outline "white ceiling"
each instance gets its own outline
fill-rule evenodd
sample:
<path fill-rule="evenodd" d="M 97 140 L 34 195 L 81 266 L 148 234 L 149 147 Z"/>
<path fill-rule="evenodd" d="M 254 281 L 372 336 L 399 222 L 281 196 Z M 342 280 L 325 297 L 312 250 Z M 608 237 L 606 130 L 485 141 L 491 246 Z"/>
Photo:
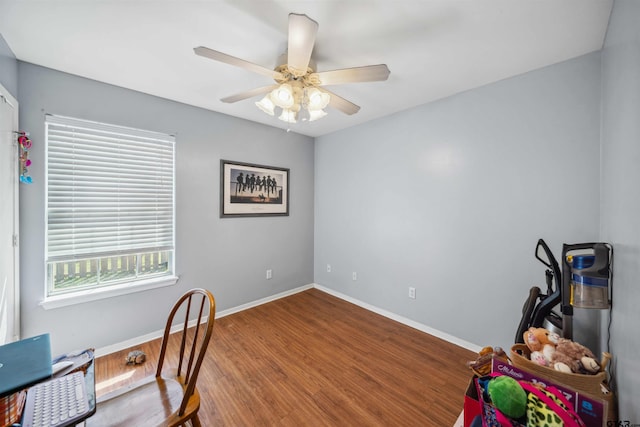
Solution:
<path fill-rule="evenodd" d="M 287 124 L 258 110 L 253 103 L 261 97 L 228 104 L 220 102 L 220 98 L 272 83 L 269 78 L 195 55 L 192 48 L 202 45 L 272 69 L 286 48 L 288 13 L 305 13 L 320 24 L 313 54 L 318 71 L 386 63 L 392 72 L 386 82 L 344 84 L 327 88 L 362 107 L 357 114 L 350 116 L 329 108 L 327 117 L 315 122 L 290 125 L 292 131 L 311 136 L 322 135 L 486 84 L 598 50 L 602 47 L 613 0 L 320 0 L 314 1 L 254 0 L 129 0 L 0 0 L 0 32 L 18 59 L 24 61 L 257 122 L 286 129 Z"/>

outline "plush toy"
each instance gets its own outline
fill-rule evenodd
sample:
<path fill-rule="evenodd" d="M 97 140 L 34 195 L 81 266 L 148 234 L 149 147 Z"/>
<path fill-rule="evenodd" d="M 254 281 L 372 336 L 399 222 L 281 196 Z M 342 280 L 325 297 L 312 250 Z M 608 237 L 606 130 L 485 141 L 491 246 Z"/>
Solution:
<path fill-rule="evenodd" d="M 547 357 L 543 352 L 539 351 L 532 351 L 530 355 L 530 360 L 541 366 L 549 367 L 551 362 L 550 363 L 550 358 Z"/>
<path fill-rule="evenodd" d="M 523 338 L 525 343 L 531 351 L 530 359 L 540 365 L 549 367 L 555 370 L 567 373 L 592 374 L 597 374 L 601 368 L 599 363 L 591 351 L 584 346 L 571 340 L 559 337 L 557 334 L 551 333 L 544 328 L 536 328 L 532 327 L 525 331 Z"/>
<path fill-rule="evenodd" d="M 483 376 L 488 375 L 491 371 L 492 364 L 492 360 L 494 357 L 504 359 L 508 359 L 504 351 L 501 347 L 495 347 L 487 346 L 481 349 L 476 360 L 467 362 L 467 366 L 478 376 Z"/>
<path fill-rule="evenodd" d="M 557 334 L 549 332 L 547 329 L 531 327 L 523 333 L 524 342 L 531 351 L 530 359 L 540 365 L 545 366 L 550 366 L 552 357 L 556 350 L 556 345 L 560 338 Z"/>
<path fill-rule="evenodd" d="M 527 394 L 519 383 L 514 379 L 508 376 L 500 376 L 490 380 L 487 388 L 488 394 L 494 406 L 505 415 L 514 419 L 517 419 L 525 415 L 527 403 Z"/>
<path fill-rule="evenodd" d="M 561 337 L 556 345 L 555 351 L 550 360 L 550 366 L 559 371 L 568 373 L 591 374 L 596 374 L 600 371 L 601 367 L 599 363 L 595 358 L 594 354 L 586 347 L 578 343 Z"/>

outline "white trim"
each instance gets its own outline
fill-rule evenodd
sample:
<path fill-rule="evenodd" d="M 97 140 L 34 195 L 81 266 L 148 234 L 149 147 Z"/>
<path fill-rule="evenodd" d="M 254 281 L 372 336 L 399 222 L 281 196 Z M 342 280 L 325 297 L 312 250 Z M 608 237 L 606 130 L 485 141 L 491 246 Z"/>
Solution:
<path fill-rule="evenodd" d="M 361 301 L 321 285 L 314 284 L 314 288 L 359 306 L 373 312 L 406 325 L 413 328 L 451 343 L 467 349 L 476 353 L 480 351 L 482 347 L 459 338 L 404 317 Z"/>
<path fill-rule="evenodd" d="M 215 318 L 217 319 L 267 303 L 310 289 L 314 287 L 313 283 L 283 292 L 229 309 L 217 312 Z M 165 329 L 161 329 L 153 332 L 111 345 L 100 348 L 95 351 L 96 357 L 102 356 L 129 348 L 162 337 Z M 181 329 L 181 324 L 174 326 L 172 332 Z M 195 325 L 190 322 L 190 326 Z"/>
<path fill-rule="evenodd" d="M 306 290 L 313 288 L 315 284 L 310 284 L 303 286 L 299 287 L 257 300 L 229 309 L 221 311 L 216 314 L 216 319 L 223 317 L 242 311 L 273 301 L 289 296 L 293 295 Z"/>
<path fill-rule="evenodd" d="M 47 310 L 108 298 L 164 287 L 175 285 L 179 278 L 176 276 L 163 277 L 150 279 L 134 283 L 129 282 L 122 284 L 89 289 L 82 291 L 75 291 L 71 293 L 47 297 L 38 304 Z"/>
<path fill-rule="evenodd" d="M 19 190 L 20 182 L 18 177 L 19 165 L 18 156 L 19 152 L 17 140 L 15 132 L 19 131 L 19 104 L 16 98 L 0 83 L 0 101 L 10 106 L 13 112 L 13 122 L 9 138 L 14 150 L 14 168 L 9 172 L 13 175 L 14 185 L 14 190 L 12 195 L 13 211 L 12 233 L 15 243 L 12 247 L 13 252 L 12 256 L 14 261 L 12 282 L 8 285 L 13 286 L 11 292 L 13 295 L 13 318 L 11 322 L 11 330 L 7 330 L 7 337 L 0 337 L 0 344 L 7 338 L 11 341 L 15 341 L 19 340 L 21 335 L 20 306 L 20 248 L 19 217 Z"/>
<path fill-rule="evenodd" d="M 102 356 L 136 346 L 162 337 L 164 333 L 164 328 L 159 330 L 124 341 L 97 349 L 94 353 L 96 357 Z M 170 333 L 172 334 L 182 329 L 183 322 L 172 326 Z M 196 325 L 195 319 L 188 322 L 188 327 L 192 327 Z M 204 316 L 200 324 L 207 322 L 209 316 Z"/>
<path fill-rule="evenodd" d="M 482 347 L 476 345 L 409 319 L 379 308 L 318 284 L 312 283 L 267 297 L 215 313 L 217 319 L 289 296 L 314 288 L 378 314 L 444 340 L 455 345 L 465 348 L 476 353 L 480 351 Z M 95 351 L 97 357 L 109 354 L 142 344 L 149 341 L 162 337 L 164 329 L 153 332 L 111 345 L 100 348 Z M 177 331 L 182 325 L 178 325 L 173 328 Z"/>

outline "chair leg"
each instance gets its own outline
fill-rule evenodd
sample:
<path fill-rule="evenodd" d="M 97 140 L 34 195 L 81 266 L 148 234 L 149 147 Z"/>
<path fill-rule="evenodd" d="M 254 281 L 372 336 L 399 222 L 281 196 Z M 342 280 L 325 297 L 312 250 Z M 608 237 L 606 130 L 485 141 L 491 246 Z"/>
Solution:
<path fill-rule="evenodd" d="M 191 420 L 192 426 L 195 427 L 201 427 L 201 424 L 198 415 L 196 414 Z"/>

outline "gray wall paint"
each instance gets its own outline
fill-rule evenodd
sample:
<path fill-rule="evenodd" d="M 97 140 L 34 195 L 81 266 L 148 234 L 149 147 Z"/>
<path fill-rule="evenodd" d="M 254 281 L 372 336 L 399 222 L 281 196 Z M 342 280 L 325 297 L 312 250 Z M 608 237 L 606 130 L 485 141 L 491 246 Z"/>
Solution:
<path fill-rule="evenodd" d="M 17 74 L 18 66 L 17 61 L 15 56 L 3 37 L 0 33 L 0 82 L 17 100 L 18 96 L 17 94 L 18 80 Z"/>
<path fill-rule="evenodd" d="M 599 231 L 599 178 L 600 54 L 594 53 L 461 94 L 362 125 L 316 139 L 315 250 L 315 282 L 475 344 L 511 347 L 525 297 L 533 284 L 544 288 L 544 267 L 533 257 L 537 238 L 544 238 L 559 258 L 562 244 L 595 240 Z M 593 330 L 592 318 L 576 316 L 576 338 L 588 345 L 581 329 Z M 408 299 L 408 286 L 415 286 L 417 299 Z M 358 272 L 358 281 L 352 281 L 352 271 Z M 330 274 L 326 270 L 326 264 L 333 266 Z"/>
<path fill-rule="evenodd" d="M 34 143 L 30 154 L 33 164 L 30 171 L 35 183 L 20 188 L 21 268 L 22 290 L 22 335 L 29 336 L 44 332 L 51 332 L 54 351 L 59 352 L 88 346 L 103 347 L 162 329 L 170 306 L 181 293 L 192 287 L 205 287 L 214 293 L 220 311 L 311 283 L 313 279 L 313 174 L 314 154 L 312 138 L 261 125 L 25 63 L 19 62 L 20 121 L 22 129 L 28 130 Z M 176 164 L 177 197 L 176 230 L 176 269 L 181 278 L 176 286 L 45 311 L 38 304 L 43 297 L 44 281 L 44 113 L 50 113 L 169 133 L 177 135 Z M 219 162 L 221 158 L 290 168 L 290 217 L 219 219 Z M 266 268 L 273 268 L 273 280 L 265 280 Z"/>
<path fill-rule="evenodd" d="M 640 181 L 640 120 L 640 26 L 640 2 L 633 0 L 615 0 L 602 57 L 602 198 L 601 203 L 603 240 L 612 242 L 615 249 L 611 350 L 614 357 L 614 368 L 619 400 L 619 419 L 640 424 L 640 407 L 638 403 L 640 392 L 640 370 L 637 363 L 640 352 L 640 341 L 634 328 L 640 324 L 640 287 L 638 283 L 640 276 L 640 193 L 637 186 Z"/>
<path fill-rule="evenodd" d="M 544 237 L 559 257 L 562 242 L 612 241 L 616 251 L 612 345 L 620 406 L 620 419 L 638 422 L 640 415 L 635 399 L 640 393 L 640 375 L 635 364 L 640 344 L 627 325 L 639 325 L 638 288 L 640 243 L 638 180 L 640 91 L 640 38 L 639 33 L 640 3 L 632 0 L 616 0 L 602 56 L 602 77 L 598 52 L 317 139 L 315 146 L 315 282 L 474 343 L 509 346 L 529 286 L 543 284 L 543 267 L 532 258 L 536 239 Z M 0 35 L 0 82 L 13 94 L 21 93 L 21 127 L 31 132 L 34 185 L 21 187 L 21 255 L 23 336 L 52 331 L 55 352 L 90 345 L 101 347 L 159 329 L 169 304 L 186 288 L 203 285 L 215 292 L 221 310 L 311 282 L 314 209 L 314 157 L 312 139 L 31 65 L 19 63 Z M 178 242 L 177 269 L 182 278 L 178 286 L 48 311 L 39 308 L 43 285 L 43 115 L 48 112 L 177 134 Z M 292 209 L 290 218 L 223 220 L 218 218 L 218 158 L 233 159 L 292 167 Z M 591 335 L 593 319 L 578 312 L 576 337 Z M 417 287 L 417 300 L 407 299 L 407 286 Z M 274 280 L 264 281 L 264 269 L 274 268 Z M 351 281 L 352 270 L 358 272 L 358 281 Z"/>

